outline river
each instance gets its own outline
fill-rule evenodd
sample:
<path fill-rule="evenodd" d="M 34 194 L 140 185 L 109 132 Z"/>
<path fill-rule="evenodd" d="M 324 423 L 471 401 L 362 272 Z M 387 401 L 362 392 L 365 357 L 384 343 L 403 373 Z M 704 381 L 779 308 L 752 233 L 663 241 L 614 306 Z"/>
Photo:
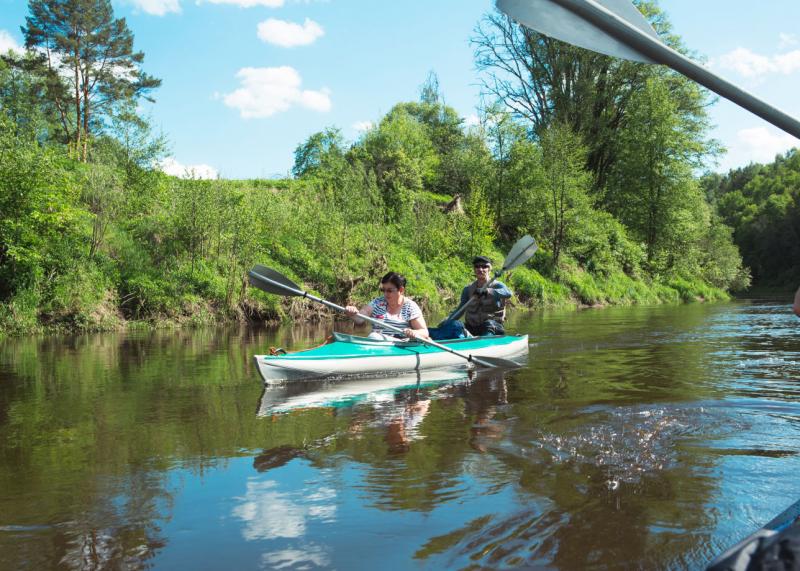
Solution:
<path fill-rule="evenodd" d="M 518 370 L 372 380 L 362 386 L 330 384 L 301 392 L 264 391 L 251 357 L 273 345 L 296 350 L 318 344 L 330 330 L 323 327 L 221 328 L 17 339 L 0 342 L 0 569 L 445 569 L 702 569 L 715 555 L 765 523 L 800 496 L 800 323 L 786 304 L 747 299 L 728 303 L 515 313 L 508 328 L 531 335 L 528 365 Z"/>

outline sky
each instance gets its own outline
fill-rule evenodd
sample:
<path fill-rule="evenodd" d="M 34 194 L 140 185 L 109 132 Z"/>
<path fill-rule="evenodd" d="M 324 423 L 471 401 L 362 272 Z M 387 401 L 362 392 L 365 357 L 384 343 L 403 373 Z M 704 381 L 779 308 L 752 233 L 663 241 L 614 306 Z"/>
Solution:
<path fill-rule="evenodd" d="M 420 88 L 431 71 L 436 73 L 444 100 L 469 123 L 476 121 L 481 92 L 469 37 L 482 16 L 495 8 L 492 0 L 405 0 L 399 3 L 358 0 L 112 0 L 116 17 L 124 17 L 134 36 L 135 49 L 145 52 L 144 71 L 162 80 L 162 86 L 153 93 L 155 104 L 142 104 L 142 111 L 169 142 L 170 152 L 162 167 L 171 174 L 231 178 L 276 178 L 290 175 L 295 148 L 315 132 L 338 126 L 347 140 L 355 140 L 398 102 L 419 99 Z M 800 118 L 800 8 L 799 0 L 660 0 L 659 4 L 688 48 L 706 59 L 711 70 L 796 118 Z M 710 109 L 714 136 L 729 150 L 710 170 L 723 171 L 753 162 L 767 162 L 800 142 L 732 103 L 720 98 Z M 27 0 L 0 0 L 0 51 L 19 48 L 24 41 L 20 30 L 28 13 Z"/>

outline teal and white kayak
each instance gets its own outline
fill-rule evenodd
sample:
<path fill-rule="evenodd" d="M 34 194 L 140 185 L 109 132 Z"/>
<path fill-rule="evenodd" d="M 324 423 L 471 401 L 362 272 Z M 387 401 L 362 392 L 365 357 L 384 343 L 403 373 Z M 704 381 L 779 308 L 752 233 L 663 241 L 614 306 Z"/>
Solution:
<path fill-rule="evenodd" d="M 429 345 L 411 341 L 386 341 L 335 333 L 331 342 L 312 349 L 285 354 L 267 355 L 258 355 L 254 357 L 257 368 L 265 383 L 269 384 L 287 381 L 329 377 L 343 378 L 365 376 L 400 374 L 415 371 L 431 369 L 472 367 L 471 363 L 458 356 Z M 439 343 L 463 354 L 478 357 L 510 358 L 524 356 L 528 351 L 528 335 L 504 335 L 439 341 Z"/>

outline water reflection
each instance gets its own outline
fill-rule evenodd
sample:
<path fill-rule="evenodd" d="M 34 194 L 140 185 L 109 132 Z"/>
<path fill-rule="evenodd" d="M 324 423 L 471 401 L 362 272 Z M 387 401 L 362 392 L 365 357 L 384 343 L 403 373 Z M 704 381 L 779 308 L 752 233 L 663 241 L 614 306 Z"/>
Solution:
<path fill-rule="evenodd" d="M 41 568 L 346 568 L 423 566 L 427 568 L 701 568 L 708 560 L 794 501 L 800 456 L 800 336 L 786 306 L 742 303 L 572 312 L 516 313 L 510 327 L 529 334 L 534 342 L 527 367 L 517 371 L 437 372 L 433 375 L 263 388 L 250 357 L 273 345 L 292 350 L 313 346 L 330 333 L 329 328 L 230 328 L 15 340 L 0 343 L 0 569 Z"/>
<path fill-rule="evenodd" d="M 308 494 L 304 494 L 299 498 L 294 498 L 289 494 L 279 491 L 277 482 L 268 480 L 252 480 L 247 481 L 247 491 L 244 497 L 239 498 L 239 504 L 233 511 L 233 515 L 243 521 L 242 534 L 247 541 L 276 538 L 301 538 L 306 534 L 307 520 L 315 518 L 327 523 L 336 522 L 336 506 L 333 502 L 336 496 L 335 489 L 328 487 L 318 487 Z"/>
<path fill-rule="evenodd" d="M 321 407 L 340 408 L 350 406 L 362 401 L 371 401 L 376 402 L 389 399 L 400 389 L 421 390 L 448 383 L 468 382 L 476 376 L 476 371 L 454 370 L 427 370 L 385 377 L 342 380 L 315 380 L 287 382 L 281 385 L 266 385 L 262 393 L 257 414 L 263 416 L 285 413 L 294 409 Z"/>

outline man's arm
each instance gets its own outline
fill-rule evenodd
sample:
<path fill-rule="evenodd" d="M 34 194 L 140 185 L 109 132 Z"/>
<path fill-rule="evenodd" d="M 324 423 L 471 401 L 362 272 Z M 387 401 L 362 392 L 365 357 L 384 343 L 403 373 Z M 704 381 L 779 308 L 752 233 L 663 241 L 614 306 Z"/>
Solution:
<path fill-rule="evenodd" d="M 512 292 L 508 289 L 506 285 L 499 281 L 495 281 L 490 284 L 490 288 L 494 294 L 496 299 L 507 299 L 512 297 Z"/>
<path fill-rule="evenodd" d="M 469 299 L 468 291 L 469 287 L 470 286 L 466 286 L 462 291 L 459 304 L 459 307 L 463 306 Z"/>

